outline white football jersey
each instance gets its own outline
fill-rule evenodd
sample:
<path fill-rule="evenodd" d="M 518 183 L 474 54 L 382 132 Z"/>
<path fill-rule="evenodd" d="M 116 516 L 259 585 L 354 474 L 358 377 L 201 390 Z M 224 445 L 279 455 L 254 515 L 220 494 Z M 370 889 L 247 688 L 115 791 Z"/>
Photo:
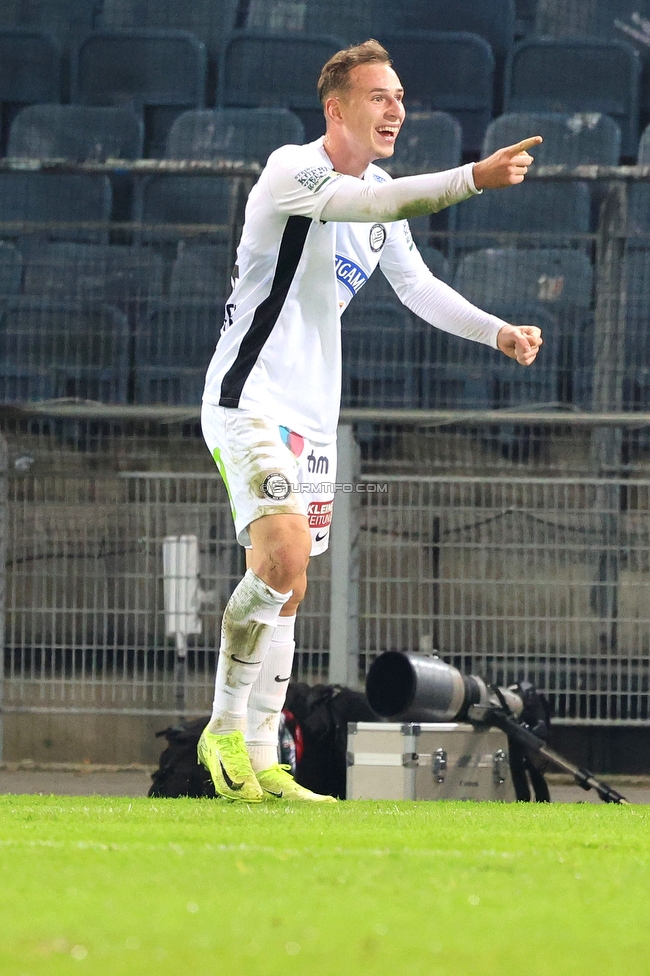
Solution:
<path fill-rule="evenodd" d="M 341 314 L 378 265 L 405 303 L 410 286 L 432 278 L 413 242 L 406 221 L 359 223 L 326 222 L 320 218 L 327 203 L 342 181 L 359 181 L 335 172 L 321 140 L 304 146 L 287 145 L 275 151 L 250 194 L 221 336 L 207 373 L 203 399 L 209 403 L 259 413 L 316 442 L 326 443 L 336 437 L 341 391 Z M 503 322 L 477 310 L 448 289 L 474 316 L 471 326 L 454 321 L 441 327 L 493 345 Z M 371 163 L 362 179 L 384 183 L 391 177 Z M 461 319 L 463 310 L 454 307 L 454 314 Z"/>

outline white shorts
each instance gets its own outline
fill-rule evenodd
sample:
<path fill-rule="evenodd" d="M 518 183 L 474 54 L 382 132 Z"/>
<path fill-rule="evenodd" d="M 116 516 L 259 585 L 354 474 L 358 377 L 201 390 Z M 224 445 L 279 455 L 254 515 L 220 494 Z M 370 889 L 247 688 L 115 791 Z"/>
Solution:
<path fill-rule="evenodd" d="M 203 402 L 201 417 L 203 436 L 227 488 L 238 542 L 246 548 L 252 547 L 248 528 L 251 522 L 270 514 L 299 514 L 308 517 L 312 540 L 311 556 L 320 554 L 328 548 L 336 475 L 336 442 L 317 444 L 267 418 L 236 408 L 226 408 Z"/>

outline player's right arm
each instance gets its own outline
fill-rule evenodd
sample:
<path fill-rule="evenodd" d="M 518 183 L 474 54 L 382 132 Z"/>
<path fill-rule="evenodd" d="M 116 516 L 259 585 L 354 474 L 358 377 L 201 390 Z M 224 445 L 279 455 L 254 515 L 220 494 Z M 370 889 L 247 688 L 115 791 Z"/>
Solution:
<path fill-rule="evenodd" d="M 439 173 L 405 177 L 379 183 L 338 173 L 325 165 L 321 155 L 311 147 L 283 147 L 271 156 L 267 170 L 270 191 L 276 206 L 281 212 L 308 216 L 315 220 L 355 222 L 389 222 L 436 212 L 486 189 L 506 187 L 522 181 L 532 160 L 526 149 L 541 142 L 541 137 L 533 137 L 518 144 L 498 151 L 479 163 L 467 165 Z"/>

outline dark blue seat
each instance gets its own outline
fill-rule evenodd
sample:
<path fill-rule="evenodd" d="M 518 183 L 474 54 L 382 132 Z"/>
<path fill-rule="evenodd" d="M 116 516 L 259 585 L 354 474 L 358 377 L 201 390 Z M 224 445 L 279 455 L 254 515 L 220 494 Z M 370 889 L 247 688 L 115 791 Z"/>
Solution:
<path fill-rule="evenodd" d="M 537 0 L 534 23 L 534 34 L 554 38 L 579 37 L 594 37 L 611 38 L 617 36 L 625 37 L 624 32 L 617 32 L 615 20 L 634 26 L 630 16 L 634 12 L 648 13 L 644 8 L 644 0 Z"/>
<path fill-rule="evenodd" d="M 145 149 L 148 154 L 162 157 L 167 134 L 172 121 L 181 111 L 204 106 L 206 91 L 206 52 L 204 44 L 187 31 L 149 29 L 129 31 L 113 31 L 91 35 L 80 44 L 71 65 L 72 102 L 88 105 L 123 105 L 145 116 Z"/>
<path fill-rule="evenodd" d="M 468 341 L 431 328 L 423 333 L 422 374 L 422 406 L 431 409 L 499 409 L 516 406 L 557 405 L 561 394 L 560 373 L 552 351 L 560 335 L 555 318 L 540 305 L 514 303 L 488 309 L 508 323 L 538 325 L 546 337 L 550 353 L 543 347 L 534 365 L 526 369 L 500 352 L 485 345 Z"/>
<path fill-rule="evenodd" d="M 193 0 L 186 2 L 179 0 L 102 0 L 96 18 L 96 27 L 103 31 L 161 28 L 190 31 L 205 43 L 212 55 L 217 55 L 224 38 L 233 28 L 238 5 L 236 0 Z"/>
<path fill-rule="evenodd" d="M 574 371 L 583 367 L 585 356 L 583 337 L 593 326 L 593 271 L 587 255 L 580 250 L 546 248 L 523 250 L 505 248 L 482 250 L 468 254 L 460 260 L 454 280 L 454 287 L 471 302 L 488 311 L 511 307 L 542 307 L 552 315 L 558 331 L 545 344 L 541 361 L 554 364 L 558 371 L 558 390 L 556 398 L 563 402 L 571 402 L 574 398 Z"/>
<path fill-rule="evenodd" d="M 411 316 L 401 304 L 387 302 L 374 304 L 353 301 L 342 317 L 343 378 L 342 383 L 342 404 L 346 407 L 416 407 L 418 394 L 419 351 L 417 342 L 418 330 Z"/>
<path fill-rule="evenodd" d="M 445 170 L 460 165 L 462 150 L 462 133 L 461 126 L 455 118 L 446 112 L 439 112 L 415 110 L 408 112 L 395 145 L 394 155 L 388 159 L 380 161 L 379 165 L 392 174 L 430 172 Z"/>
<path fill-rule="evenodd" d="M 497 58 L 505 58 L 513 44 L 515 24 L 515 0 L 432 0 L 416 0 L 405 5 L 400 17 L 402 28 L 409 30 L 468 32 L 478 35 L 487 41 Z"/>
<path fill-rule="evenodd" d="M 47 104 L 27 107 L 18 114 L 11 125 L 8 144 L 7 155 L 26 158 L 63 158 L 79 161 L 114 159 L 134 159 L 142 157 L 144 132 L 142 119 L 126 108 Z"/>
<path fill-rule="evenodd" d="M 290 144 L 302 145 L 305 141 L 304 128 L 299 118 L 287 109 L 279 108 L 218 108 L 185 112 L 174 121 L 169 132 L 165 155 L 167 159 L 179 159 L 203 160 L 226 159 L 237 161 L 265 163 L 271 152 L 283 145 Z"/>
<path fill-rule="evenodd" d="M 21 289 L 23 260 L 21 252 L 13 245 L 4 241 L 0 241 L 0 303 L 7 296 L 15 295 L 19 293 Z"/>
<path fill-rule="evenodd" d="M 179 299 L 158 302 L 147 317 L 139 321 L 136 336 L 135 371 L 135 394 L 137 403 L 160 403 L 182 405 L 195 405 L 200 403 L 207 367 L 214 351 L 223 321 L 223 305 L 210 301 L 185 301 Z"/>
<path fill-rule="evenodd" d="M 183 241 L 179 243 L 177 255 L 172 265 L 169 284 L 169 296 L 177 300 L 212 301 L 223 306 L 231 288 L 230 280 L 233 262 L 232 250 L 229 242 L 225 241 L 220 245 L 198 245 Z"/>
<path fill-rule="evenodd" d="M 75 397 L 103 402 L 125 402 L 127 390 L 129 329 L 127 319 L 114 307 L 99 303 L 67 303 L 28 298 L 14 298 L 7 301 L 0 311 L 0 391 L 5 395 L 5 402 L 14 395 L 26 400 Z"/>
<path fill-rule="evenodd" d="M 526 112 L 602 113 L 615 119 L 622 128 L 622 155 L 629 156 L 636 152 L 638 136 L 639 92 L 641 64 L 639 55 L 634 48 L 622 41 L 598 39 L 565 39 L 533 38 L 516 44 L 509 61 L 506 77 L 505 110 L 509 112 Z"/>
<path fill-rule="evenodd" d="M 211 240 L 229 241 L 234 202 L 233 181 L 227 177 L 215 176 L 194 177 L 182 175 L 161 174 L 144 177 L 137 183 L 134 204 L 134 221 L 147 225 L 214 225 L 207 233 Z M 138 231 L 139 241 L 168 241 L 174 233 L 162 227 L 159 231 L 150 226 Z"/>
<path fill-rule="evenodd" d="M 540 233 L 553 234 L 552 246 L 564 246 L 572 243 L 572 235 L 590 233 L 590 197 L 588 187 L 582 183 L 543 183 L 525 182 L 504 191 L 487 192 L 463 202 L 457 207 L 457 245 L 466 248 L 482 248 L 515 244 L 514 235 L 519 235 L 516 239 L 518 246 L 539 246 L 539 240 L 533 236 Z"/>
<path fill-rule="evenodd" d="M 483 145 L 482 156 L 487 156 L 502 147 L 512 145 L 528 136 L 541 135 L 545 141 L 531 150 L 537 166 L 565 164 L 569 166 L 588 165 L 617 166 L 621 152 L 621 128 L 611 117 L 598 113 L 552 113 L 514 112 L 505 114 L 493 120 L 488 126 Z"/>
<path fill-rule="evenodd" d="M 106 304 L 116 307 L 134 324 L 145 312 L 153 300 L 160 298 L 162 290 L 163 268 L 162 258 L 150 249 L 120 245 L 82 244 L 64 242 L 46 244 L 30 248 L 25 258 L 24 293 L 31 296 L 39 296 L 47 300 L 90 302 Z"/>
<path fill-rule="evenodd" d="M 485 130 L 493 112 L 493 87 L 495 63 L 494 56 L 488 43 L 477 35 L 459 32 L 398 32 L 381 38 L 391 55 L 394 67 L 404 86 L 406 110 L 427 109 L 448 112 L 458 120 L 462 127 L 464 152 L 477 152 L 481 146 Z"/>
<path fill-rule="evenodd" d="M 0 31 L 0 151 L 3 155 L 10 123 L 21 108 L 31 104 L 60 101 L 62 93 L 62 53 L 59 45 L 52 37 L 35 31 L 6 29 Z"/>
<path fill-rule="evenodd" d="M 288 108 L 300 116 L 308 140 L 316 138 L 324 132 L 325 124 L 316 89 L 322 66 L 330 57 L 345 46 L 345 42 L 336 36 L 278 34 L 242 31 L 234 33 L 227 42 L 221 59 L 218 92 L 218 104 L 225 106 L 242 107 L 270 106 Z"/>
<path fill-rule="evenodd" d="M 85 222 L 99 222 L 108 224 L 111 216 L 112 196 L 110 181 L 106 176 L 83 174 L 66 174 L 31 172 L 0 172 L 0 237 L 16 238 L 29 234 L 36 234 L 42 238 L 55 240 L 104 241 L 108 240 L 108 229 L 68 226 L 56 227 L 59 222 L 73 225 Z M 36 228 L 21 227 L 19 222 L 35 222 L 52 226 Z M 3 222 L 15 222 L 13 227 L 3 226 Z"/>
<path fill-rule="evenodd" d="M 341 0 L 300 0 L 300 2 L 286 2 L 286 0 L 250 0 L 244 7 L 246 14 L 237 26 L 253 31 L 278 32 L 295 34 L 306 33 L 315 35 L 334 33 L 348 43 L 358 43 L 372 36 L 373 0 L 355 0 L 354 4 Z"/>

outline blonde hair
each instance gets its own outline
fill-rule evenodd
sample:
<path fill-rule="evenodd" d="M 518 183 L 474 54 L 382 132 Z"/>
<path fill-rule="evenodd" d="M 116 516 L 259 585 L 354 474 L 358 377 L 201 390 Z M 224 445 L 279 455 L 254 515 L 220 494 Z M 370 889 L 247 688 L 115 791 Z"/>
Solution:
<path fill-rule="evenodd" d="M 359 65 L 374 63 L 392 64 L 389 54 L 381 44 L 375 39 L 370 39 L 362 43 L 349 47 L 338 52 L 324 65 L 319 78 L 317 89 L 320 101 L 324 105 L 327 98 L 332 92 L 345 92 L 352 87 L 349 78 L 350 72 Z"/>

